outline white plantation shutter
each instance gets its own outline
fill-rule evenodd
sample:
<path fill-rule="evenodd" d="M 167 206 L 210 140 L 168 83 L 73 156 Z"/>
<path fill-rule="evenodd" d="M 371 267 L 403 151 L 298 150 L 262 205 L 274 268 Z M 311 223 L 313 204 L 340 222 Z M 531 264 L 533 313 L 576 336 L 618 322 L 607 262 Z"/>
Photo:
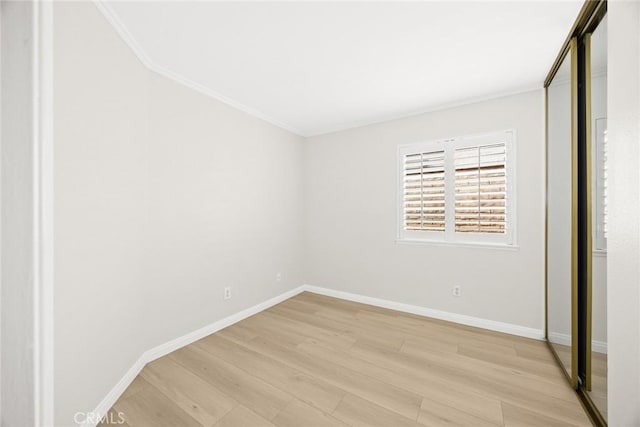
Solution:
<path fill-rule="evenodd" d="M 602 234 L 605 241 L 608 236 L 608 168 L 608 143 L 607 131 L 605 130 L 604 132 L 602 152 L 603 152 L 602 179 L 603 194 L 602 201 L 603 206 L 602 209 L 602 226 L 603 230 Z"/>
<path fill-rule="evenodd" d="M 514 166 L 513 145 L 513 131 L 503 131 L 486 135 L 407 145 L 399 148 L 400 201 L 399 206 L 399 239 L 414 241 L 436 241 L 454 243 L 467 243 L 514 245 L 515 195 L 513 188 L 513 170 Z"/>
<path fill-rule="evenodd" d="M 473 232 L 478 233 L 499 233 L 504 234 L 506 229 L 507 199 L 506 188 L 506 146 L 504 142 L 498 144 L 461 148 L 455 150 L 455 231 L 463 233 Z"/>
<path fill-rule="evenodd" d="M 595 226 L 595 250 L 604 251 L 607 249 L 606 243 L 608 231 L 608 194 L 607 169 L 608 165 L 607 158 L 608 153 L 607 140 L 607 118 L 596 119 L 595 157 L 594 155 L 595 165 L 594 169 L 595 173 Z"/>
<path fill-rule="evenodd" d="M 415 153 L 404 156 L 404 164 L 403 168 L 404 174 L 403 188 L 404 200 L 404 224 L 405 230 L 415 230 L 444 232 L 445 228 L 445 175 L 444 150 L 424 153 Z"/>

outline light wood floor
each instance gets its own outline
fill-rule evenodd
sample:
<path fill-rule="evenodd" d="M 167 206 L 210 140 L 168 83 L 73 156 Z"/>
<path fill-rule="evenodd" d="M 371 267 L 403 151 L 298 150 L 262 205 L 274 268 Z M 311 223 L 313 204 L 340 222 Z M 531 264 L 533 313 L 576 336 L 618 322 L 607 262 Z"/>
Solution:
<path fill-rule="evenodd" d="M 120 411 L 129 427 L 225 426 L 275 426 L 286 427 L 323 426 L 377 426 L 392 427 L 415 426 L 591 426 L 576 396 L 567 384 L 545 343 L 308 293 L 303 293 L 254 316 L 148 364 L 110 411 L 114 420 Z"/>

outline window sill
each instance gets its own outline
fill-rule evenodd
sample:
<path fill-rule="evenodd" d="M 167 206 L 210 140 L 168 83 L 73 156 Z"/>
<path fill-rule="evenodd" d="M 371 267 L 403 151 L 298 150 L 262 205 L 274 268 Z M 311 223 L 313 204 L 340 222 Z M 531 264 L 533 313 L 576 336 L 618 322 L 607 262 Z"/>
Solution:
<path fill-rule="evenodd" d="M 396 239 L 397 244 L 425 246 L 456 247 L 469 248 L 479 248 L 512 251 L 519 251 L 519 245 L 511 245 L 499 243 L 462 242 L 448 242 L 433 240 L 411 239 Z"/>

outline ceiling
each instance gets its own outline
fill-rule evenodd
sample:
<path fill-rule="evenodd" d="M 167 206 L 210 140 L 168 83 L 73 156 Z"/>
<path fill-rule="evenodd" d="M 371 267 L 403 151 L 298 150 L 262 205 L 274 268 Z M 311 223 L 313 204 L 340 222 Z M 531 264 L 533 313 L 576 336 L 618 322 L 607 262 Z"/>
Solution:
<path fill-rule="evenodd" d="M 304 136 L 315 135 L 409 115 L 470 101 L 541 87 L 545 76 L 579 12 L 582 1 L 549 1 L 329 2 L 190 2 L 147 1 L 143 2 L 109 2 L 107 8 L 138 50 L 153 64 L 239 107 Z"/>

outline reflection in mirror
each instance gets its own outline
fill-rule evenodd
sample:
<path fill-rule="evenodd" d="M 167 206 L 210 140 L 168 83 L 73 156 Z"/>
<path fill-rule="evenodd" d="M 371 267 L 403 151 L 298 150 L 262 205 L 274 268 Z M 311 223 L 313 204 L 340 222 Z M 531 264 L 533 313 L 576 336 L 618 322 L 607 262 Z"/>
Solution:
<path fill-rule="evenodd" d="M 548 155 L 547 170 L 547 317 L 548 338 L 569 377 L 572 377 L 572 245 L 572 157 L 571 52 L 568 52 L 547 90 L 547 132 Z"/>
<path fill-rule="evenodd" d="M 592 139 L 592 192 L 593 196 L 592 219 L 593 252 L 592 257 L 592 320 L 591 389 L 589 393 L 591 399 L 598 408 L 603 417 L 607 420 L 607 347 L 606 300 L 607 296 L 606 275 L 607 256 L 606 251 L 607 227 L 607 108 L 607 20 L 606 15 L 591 36 L 591 76 L 586 76 L 591 80 Z"/>

